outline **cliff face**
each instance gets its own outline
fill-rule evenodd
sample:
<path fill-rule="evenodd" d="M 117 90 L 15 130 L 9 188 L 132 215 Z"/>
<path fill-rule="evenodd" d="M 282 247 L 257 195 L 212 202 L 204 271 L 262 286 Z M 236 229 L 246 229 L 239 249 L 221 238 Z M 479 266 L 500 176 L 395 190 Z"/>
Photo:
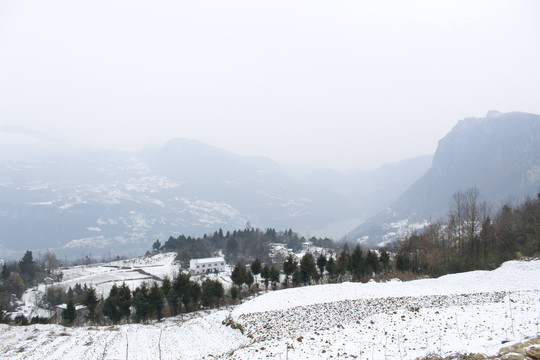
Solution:
<path fill-rule="evenodd" d="M 413 222 L 424 220 L 434 220 L 445 217 L 454 193 L 473 187 L 478 187 L 481 195 L 488 203 L 497 204 L 506 200 L 535 194 L 540 191 L 540 116 L 521 112 L 503 113 L 490 111 L 485 118 L 468 118 L 460 121 L 439 143 L 430 169 L 417 181 L 385 212 L 367 221 L 354 230 L 346 237 L 350 240 L 370 236 L 369 243 L 373 245 L 382 239 L 374 235 L 383 224 L 406 219 Z"/>

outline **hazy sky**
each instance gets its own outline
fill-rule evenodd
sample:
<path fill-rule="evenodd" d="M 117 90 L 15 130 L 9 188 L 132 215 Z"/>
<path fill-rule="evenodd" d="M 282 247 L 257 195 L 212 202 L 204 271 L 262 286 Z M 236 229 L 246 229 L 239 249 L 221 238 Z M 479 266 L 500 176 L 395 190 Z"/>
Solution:
<path fill-rule="evenodd" d="M 35 0 L 0 0 L 0 129 L 2 142 L 11 140 L 13 126 L 21 126 L 53 138 L 68 139 L 72 142 L 132 150 L 151 142 L 162 143 L 173 137 L 193 138 L 246 155 L 265 155 L 276 161 L 335 168 L 371 168 L 382 163 L 434 152 L 438 141 L 463 117 L 483 116 L 491 109 L 540 113 L 540 1 L 432 1 L 293 1 L 235 1 Z"/>

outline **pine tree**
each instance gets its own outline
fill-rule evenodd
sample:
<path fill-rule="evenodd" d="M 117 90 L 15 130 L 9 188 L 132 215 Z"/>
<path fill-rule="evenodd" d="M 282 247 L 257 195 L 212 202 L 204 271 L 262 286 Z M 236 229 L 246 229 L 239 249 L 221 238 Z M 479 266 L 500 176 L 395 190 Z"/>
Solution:
<path fill-rule="evenodd" d="M 244 282 L 247 286 L 249 290 L 254 282 L 254 277 L 250 271 L 246 271 L 245 276 Z"/>
<path fill-rule="evenodd" d="M 369 275 L 378 273 L 380 269 L 379 264 L 379 259 L 376 253 L 370 250 L 368 250 L 365 260 L 365 269 L 366 267 L 365 273 Z"/>
<path fill-rule="evenodd" d="M 362 250 L 358 244 L 353 251 L 350 257 L 350 263 L 349 267 L 351 271 L 353 277 L 353 281 L 359 281 L 365 273 L 365 267 L 363 255 Z"/>
<path fill-rule="evenodd" d="M 379 260 L 381 264 L 383 272 L 384 271 L 386 271 L 389 267 L 390 261 L 390 257 L 386 248 L 382 248 L 380 251 Z"/>
<path fill-rule="evenodd" d="M 317 266 L 319 269 L 320 275 L 322 279 L 323 276 L 325 267 L 327 263 L 327 260 L 325 256 L 321 253 L 317 260 Z"/>
<path fill-rule="evenodd" d="M 284 281 L 288 282 L 289 276 L 293 274 L 297 268 L 297 263 L 295 259 L 292 254 L 289 254 L 283 264 L 283 269 L 285 276 L 286 274 L 286 280 Z"/>
<path fill-rule="evenodd" d="M 311 279 L 317 276 L 317 272 L 312 254 L 310 253 L 306 253 L 302 258 L 300 262 L 300 267 L 301 281 L 303 284 L 307 284 L 311 282 Z"/>
<path fill-rule="evenodd" d="M 235 285 L 239 286 L 240 288 L 244 281 L 245 283 L 247 270 L 245 266 L 239 261 L 236 265 L 231 274 L 231 279 Z"/>
<path fill-rule="evenodd" d="M 29 286 L 35 276 L 36 272 L 36 266 L 33 260 L 32 251 L 27 250 L 23 257 L 18 263 L 20 275 L 27 286 Z"/>
<path fill-rule="evenodd" d="M 273 265 L 270 267 L 269 274 L 269 278 L 272 283 L 273 286 L 276 286 L 277 283 L 279 283 L 280 277 L 280 273 L 278 269 L 274 266 Z"/>
<path fill-rule="evenodd" d="M 172 286 L 172 283 L 169 277 L 169 276 L 166 275 L 163 279 L 162 284 L 162 290 L 165 295 L 168 293 Z"/>
<path fill-rule="evenodd" d="M 150 312 L 156 317 L 158 321 L 162 321 L 161 320 L 163 316 L 164 300 L 164 294 L 162 289 L 155 281 L 150 289 L 149 296 L 149 302 Z"/>
<path fill-rule="evenodd" d="M 132 304 L 135 310 L 136 322 L 145 322 L 149 315 L 150 310 L 149 301 L 149 297 L 148 288 L 145 282 L 140 287 L 136 288 L 133 293 Z"/>
<path fill-rule="evenodd" d="M 268 289 L 268 287 L 270 276 L 270 268 L 266 263 L 262 268 L 261 272 L 261 276 L 264 280 L 265 288 Z"/>
<path fill-rule="evenodd" d="M 4 263 L 2 270 L 2 280 L 7 280 L 10 274 L 9 270 L 6 264 Z"/>
<path fill-rule="evenodd" d="M 326 270 L 327 270 L 330 281 L 334 281 L 336 276 L 336 264 L 334 258 L 331 256 L 328 260 L 326 266 Z"/>
<path fill-rule="evenodd" d="M 261 263 L 258 257 L 251 263 L 251 271 L 255 277 L 256 276 L 261 273 Z"/>
<path fill-rule="evenodd" d="M 118 304 L 119 296 L 119 290 L 116 284 L 114 284 L 109 293 L 108 297 L 104 303 L 102 312 L 104 316 L 108 317 L 116 325 L 121 319 L 121 315 Z"/>
<path fill-rule="evenodd" d="M 192 305 L 192 309 L 195 310 L 198 308 L 199 300 L 200 300 L 202 295 L 202 291 L 201 287 L 198 283 L 193 281 L 189 281 L 188 293 L 183 296 L 182 301 L 186 309 L 186 311 L 189 311 L 190 307 L 189 308 L 190 303 Z"/>
<path fill-rule="evenodd" d="M 240 292 L 239 288 L 235 285 L 233 285 L 230 289 L 230 295 L 233 301 L 237 300 L 239 298 Z"/>
<path fill-rule="evenodd" d="M 224 295 L 224 290 L 222 285 L 219 281 L 207 279 L 203 282 L 202 287 L 201 302 L 202 306 L 207 307 L 215 306 L 219 307 L 220 302 Z"/>
<path fill-rule="evenodd" d="M 296 268 L 292 275 L 292 283 L 294 286 L 298 286 L 301 284 L 302 280 L 301 274 L 299 269 L 297 268 Z"/>
<path fill-rule="evenodd" d="M 87 319 L 93 321 L 91 322 L 95 322 L 96 316 L 96 309 L 99 302 L 98 298 L 97 297 L 95 288 L 91 287 L 87 288 L 83 295 L 83 297 L 82 304 L 86 306 L 88 310 Z"/>
<path fill-rule="evenodd" d="M 344 250 L 346 249 L 342 250 L 338 258 L 337 258 L 335 270 L 336 274 L 342 277 L 349 271 L 350 265 L 350 258 L 346 250 Z"/>
<path fill-rule="evenodd" d="M 131 292 L 128 286 L 124 283 L 119 287 L 118 292 L 118 307 L 120 314 L 121 318 L 125 318 L 129 323 L 129 317 L 131 313 L 130 307 L 131 309 L 132 299 Z"/>
<path fill-rule="evenodd" d="M 72 325 L 76 317 L 76 310 L 74 304 L 72 300 L 71 300 L 69 301 L 68 301 L 66 309 L 62 312 L 62 316 L 63 320 L 67 322 L 70 325 Z"/>

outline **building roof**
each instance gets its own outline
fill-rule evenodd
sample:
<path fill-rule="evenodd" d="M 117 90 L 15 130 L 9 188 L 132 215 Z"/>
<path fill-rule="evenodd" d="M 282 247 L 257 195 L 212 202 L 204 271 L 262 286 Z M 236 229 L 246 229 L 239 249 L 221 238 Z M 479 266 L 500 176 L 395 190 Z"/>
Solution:
<path fill-rule="evenodd" d="M 223 262 L 225 261 L 223 257 L 215 257 L 211 258 L 207 258 L 193 259 L 191 260 L 199 264 L 213 263 L 218 262 Z"/>

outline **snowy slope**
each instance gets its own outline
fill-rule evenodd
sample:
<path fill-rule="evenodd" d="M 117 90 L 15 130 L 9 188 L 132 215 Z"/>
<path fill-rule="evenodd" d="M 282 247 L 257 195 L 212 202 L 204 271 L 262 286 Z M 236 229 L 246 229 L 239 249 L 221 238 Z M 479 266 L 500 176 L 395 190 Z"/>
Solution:
<path fill-rule="evenodd" d="M 268 293 L 238 307 L 232 314 L 237 315 L 260 311 L 281 310 L 297 306 L 305 306 L 320 303 L 339 301 L 353 299 L 362 299 L 409 296 L 416 297 L 436 295 L 467 294 L 500 291 L 540 290 L 540 281 L 535 281 L 531 279 L 540 279 L 540 262 L 536 261 L 524 262 L 512 261 L 503 264 L 500 268 L 493 271 L 477 271 L 443 276 L 435 279 L 426 279 L 404 282 L 394 280 L 384 283 L 370 282 L 366 284 L 360 283 L 348 283 L 321 285 L 290 289 Z"/>
<path fill-rule="evenodd" d="M 445 355 L 457 352 L 496 354 L 504 341 L 517 341 L 529 336 L 538 336 L 540 329 L 540 260 L 525 262 L 507 262 L 494 272 L 478 271 L 416 281 L 359 284 L 355 283 L 316 286 L 270 292 L 229 310 L 202 312 L 147 325 L 132 324 L 110 329 L 106 327 L 78 328 L 64 328 L 58 325 L 19 327 L 0 326 L 0 356 L 11 359 L 74 358 L 97 359 L 137 359 L 141 358 L 182 359 L 261 359 L 265 358 L 300 359 L 352 358 L 373 359 L 412 359 L 430 353 Z M 228 315 L 244 328 L 244 334 L 221 323 Z"/>
<path fill-rule="evenodd" d="M 132 290 L 139 286 L 144 282 L 149 282 L 162 279 L 166 276 L 171 277 L 181 269 L 175 262 L 176 253 L 164 253 L 148 256 L 143 256 L 127 260 L 114 261 L 106 264 L 97 264 L 85 266 L 77 266 L 62 270 L 63 274 L 63 281 L 55 284 L 55 285 L 66 289 L 74 286 L 78 283 L 82 285 L 92 286 L 96 288 L 96 292 L 98 296 L 103 295 L 105 298 L 114 284 L 120 286 L 124 281 Z"/>

